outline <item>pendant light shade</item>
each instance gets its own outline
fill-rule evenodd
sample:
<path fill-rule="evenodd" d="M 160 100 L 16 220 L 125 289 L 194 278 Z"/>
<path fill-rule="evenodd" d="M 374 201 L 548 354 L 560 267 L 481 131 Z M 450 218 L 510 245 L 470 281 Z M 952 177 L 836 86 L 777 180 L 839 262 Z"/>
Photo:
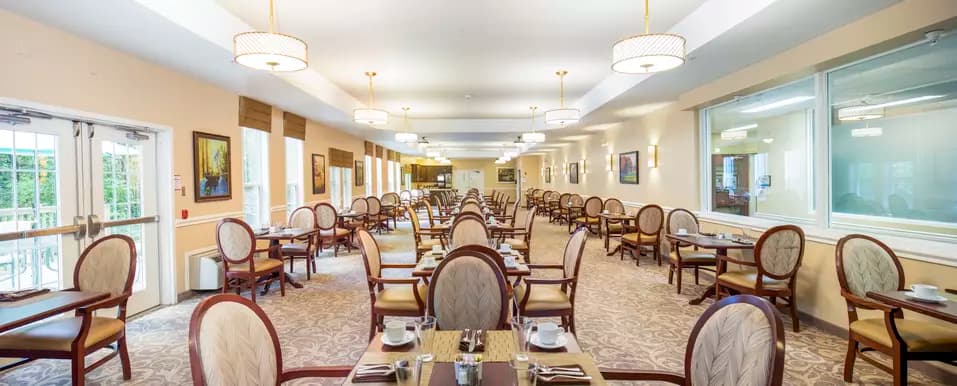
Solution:
<path fill-rule="evenodd" d="M 298 71 L 308 68 L 308 49 L 306 43 L 302 40 L 292 36 L 274 32 L 274 10 L 273 1 L 270 0 L 269 32 L 247 32 L 234 35 L 234 60 L 239 64 L 255 69 L 282 72 Z"/>
<path fill-rule="evenodd" d="M 620 40 L 613 47 L 613 58 L 612 69 L 617 72 L 632 74 L 654 73 L 669 70 L 682 65 L 685 61 L 685 51 L 686 41 L 684 37 L 675 34 L 659 33 L 650 33 L 648 0 L 645 0 L 645 33 Z"/>
<path fill-rule="evenodd" d="M 354 121 L 357 123 L 362 123 L 370 125 L 380 125 L 388 123 L 388 113 L 384 110 L 374 108 L 374 100 L 373 77 L 378 74 L 375 72 L 366 72 L 365 74 L 369 80 L 369 108 L 360 108 L 354 109 Z"/>
<path fill-rule="evenodd" d="M 540 132 L 535 132 L 535 111 L 537 110 L 537 106 L 530 106 L 529 108 L 531 112 L 530 119 L 530 132 L 522 134 L 520 137 L 521 142 L 526 143 L 540 143 L 545 142 L 546 138 L 545 134 Z"/>
<path fill-rule="evenodd" d="M 880 107 L 871 107 L 867 105 L 859 105 L 861 106 L 856 106 L 838 109 L 838 121 L 859 121 L 883 118 L 885 114 L 884 108 Z"/>
<path fill-rule="evenodd" d="M 563 126 L 576 123 L 580 120 L 580 112 L 578 109 L 570 108 L 566 108 L 564 104 L 564 78 L 568 72 L 564 70 L 556 72 L 560 79 L 560 107 L 545 112 L 545 120 L 546 124 Z"/>
<path fill-rule="evenodd" d="M 412 143 L 418 141 L 418 136 L 414 133 L 409 132 L 408 113 L 410 107 L 403 107 L 404 117 L 404 125 L 403 132 L 399 132 L 395 133 L 395 141 L 402 143 Z"/>

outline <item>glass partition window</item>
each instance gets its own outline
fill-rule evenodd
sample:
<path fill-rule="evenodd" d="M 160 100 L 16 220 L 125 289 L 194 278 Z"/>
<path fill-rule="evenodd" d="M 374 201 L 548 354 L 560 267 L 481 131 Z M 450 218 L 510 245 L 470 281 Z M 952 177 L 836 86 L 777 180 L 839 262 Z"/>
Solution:
<path fill-rule="evenodd" d="M 831 157 L 831 223 L 840 226 L 891 228 L 899 231 L 957 235 L 957 110 L 957 39 L 942 39 L 936 44 L 919 44 L 833 71 L 828 74 Z"/>
<path fill-rule="evenodd" d="M 813 142 L 815 89 L 813 79 L 809 78 L 794 83 L 742 98 L 704 110 L 704 123 L 710 158 L 710 211 L 737 215 L 810 221 L 814 218 L 812 146 Z"/>

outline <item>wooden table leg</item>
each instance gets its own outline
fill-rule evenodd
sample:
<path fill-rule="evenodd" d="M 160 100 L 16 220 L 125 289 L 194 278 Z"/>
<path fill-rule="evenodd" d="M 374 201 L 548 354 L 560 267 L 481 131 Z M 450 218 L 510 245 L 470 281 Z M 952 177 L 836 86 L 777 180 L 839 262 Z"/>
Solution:
<path fill-rule="evenodd" d="M 691 305 L 697 305 L 702 303 L 706 299 L 712 297 L 717 297 L 717 278 L 720 274 L 724 272 L 724 267 L 726 263 L 719 258 L 718 261 L 715 272 L 715 284 L 708 287 L 704 293 L 700 297 L 693 299 L 688 303 Z M 722 256 L 727 256 L 727 249 L 717 249 L 715 254 Z"/>
<path fill-rule="evenodd" d="M 300 289 L 304 287 L 303 285 L 296 280 L 287 272 L 283 268 L 282 274 L 285 275 L 285 282 L 295 288 Z M 274 282 L 279 278 L 275 275 L 267 279 L 266 283 L 263 285 L 263 289 L 260 295 L 265 296 L 268 292 L 273 282 Z M 279 244 L 279 240 L 270 240 L 270 246 L 277 245 Z M 307 262 L 306 270 L 310 269 Z"/>

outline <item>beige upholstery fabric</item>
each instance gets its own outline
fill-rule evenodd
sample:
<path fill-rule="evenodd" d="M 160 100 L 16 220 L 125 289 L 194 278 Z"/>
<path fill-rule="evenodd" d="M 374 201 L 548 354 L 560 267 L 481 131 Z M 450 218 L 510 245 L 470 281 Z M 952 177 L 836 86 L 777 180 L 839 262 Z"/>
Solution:
<path fill-rule="evenodd" d="M 370 197 L 366 200 L 368 204 L 368 211 L 367 213 L 375 215 L 380 213 L 381 211 L 381 203 L 377 198 L 373 197 Z"/>
<path fill-rule="evenodd" d="M 693 214 L 685 211 L 672 211 L 670 217 L 668 233 L 673 234 L 677 234 L 679 229 L 686 229 L 688 234 L 697 234 L 699 231 L 697 222 Z"/>
<path fill-rule="evenodd" d="M 845 274 L 845 278 L 849 292 L 866 299 L 866 293 L 870 291 L 880 292 L 897 290 L 900 278 L 900 274 L 892 258 L 882 247 L 870 240 L 861 238 L 848 239 L 843 245 L 842 256 L 842 264 Z"/>
<path fill-rule="evenodd" d="M 440 239 L 425 239 L 420 242 L 419 247 L 420 250 L 431 250 L 433 246 L 439 245 L 443 245 L 442 244 Z"/>
<path fill-rule="evenodd" d="M 279 372 L 274 344 L 264 322 L 250 309 L 243 305 L 233 302 L 221 302 L 210 307 L 204 315 L 199 330 L 199 352 L 206 384 L 211 386 L 218 385 L 226 386 L 239 385 L 275 385 Z"/>
<path fill-rule="evenodd" d="M 362 198 L 358 198 L 353 200 L 351 210 L 357 213 L 369 213 L 369 208 L 367 199 Z"/>
<path fill-rule="evenodd" d="M 387 194 L 383 195 L 381 200 L 382 204 L 393 205 L 397 205 L 399 202 L 399 197 L 397 194 L 393 193 L 385 193 Z"/>
<path fill-rule="evenodd" d="M 500 296 L 506 290 L 499 285 L 503 275 L 497 268 L 476 257 L 461 256 L 441 262 L 442 268 L 436 271 L 431 284 L 434 288 L 432 304 L 434 308 L 432 312 L 437 319 L 442 330 L 482 329 L 497 329 L 503 307 Z"/>
<path fill-rule="evenodd" d="M 630 242 L 633 244 L 638 242 L 639 238 L 639 233 L 629 233 L 622 235 L 623 240 Z M 640 239 L 642 244 L 654 243 L 658 238 L 654 235 L 640 235 Z"/>
<path fill-rule="evenodd" d="M 412 291 L 412 286 L 408 284 L 400 284 L 387 287 L 377 293 L 374 308 L 378 310 L 397 311 L 417 311 L 421 310 Z M 425 284 L 420 284 L 415 288 L 419 294 L 419 299 L 424 303 L 427 296 L 428 288 Z"/>
<path fill-rule="evenodd" d="M 574 194 L 569 197 L 569 202 L 570 200 L 571 204 L 565 206 L 571 206 L 580 207 L 584 205 L 584 200 L 580 195 Z"/>
<path fill-rule="evenodd" d="M 529 298 L 524 307 L 524 311 L 555 311 L 572 309 L 572 305 L 568 295 L 562 291 L 560 285 L 551 285 L 533 284 Z M 515 288 L 516 294 L 516 298 L 520 301 L 524 298 L 528 287 L 524 282 Z"/>
<path fill-rule="evenodd" d="M 254 247 L 253 239 L 248 230 L 238 223 L 226 222 L 219 227 L 219 236 L 218 241 L 220 244 L 220 248 L 227 259 L 234 261 L 240 261 L 246 259 Z"/>
<path fill-rule="evenodd" d="M 950 324 L 932 321 L 897 319 L 895 323 L 902 338 L 906 343 L 909 352 L 952 352 L 957 351 L 957 330 Z M 861 319 L 850 324 L 849 329 L 854 332 L 888 347 L 893 345 L 883 318 Z"/>
<path fill-rule="evenodd" d="M 592 197 L 585 201 L 585 205 L 583 210 L 585 215 L 589 217 L 597 217 L 600 213 L 602 209 L 602 202 L 600 198 Z"/>
<path fill-rule="evenodd" d="M 578 256 L 579 257 L 586 241 L 587 232 L 575 232 L 569 239 L 564 250 L 563 263 L 563 271 L 566 279 L 575 275 L 575 271 L 579 262 Z"/>
<path fill-rule="evenodd" d="M 767 236 L 760 252 L 760 263 L 766 272 L 776 275 L 784 275 L 792 271 L 800 259 L 800 254 L 802 247 L 802 240 L 800 234 L 794 230 L 784 229 Z"/>
<path fill-rule="evenodd" d="M 311 208 L 302 207 L 304 208 L 296 208 L 290 216 L 288 225 L 293 228 L 302 229 L 311 229 L 315 228 L 316 220 L 315 214 Z"/>
<path fill-rule="evenodd" d="M 274 268 L 281 267 L 283 263 L 282 260 L 269 258 L 254 258 L 255 265 L 254 263 L 255 272 L 264 272 Z M 243 263 L 241 264 L 229 264 L 229 272 L 249 272 L 249 267 L 248 263 Z"/>
<path fill-rule="evenodd" d="M 718 277 L 720 281 L 730 284 L 746 288 L 756 289 L 757 283 L 757 272 L 753 271 L 735 271 L 723 273 Z M 784 280 L 777 280 L 766 276 L 762 276 L 762 289 L 783 290 L 788 288 L 788 282 Z"/>
<path fill-rule="evenodd" d="M 691 264 L 716 264 L 716 258 L 714 254 L 710 253 L 706 253 L 690 250 L 684 251 L 681 252 L 681 262 Z M 666 255 L 671 262 L 678 263 L 678 254 L 671 252 Z"/>
<path fill-rule="evenodd" d="M 663 211 L 660 207 L 648 206 L 642 208 L 639 212 L 637 221 L 640 232 L 646 234 L 653 234 L 659 232 L 663 221 Z"/>
<path fill-rule="evenodd" d="M 371 234 L 365 231 L 359 231 L 357 234 L 363 249 L 363 255 L 367 262 L 369 270 L 369 276 L 377 278 L 381 276 L 381 255 L 377 245 Z"/>
<path fill-rule="evenodd" d="M 320 236 L 338 236 L 336 237 L 346 236 L 349 234 L 349 230 L 340 228 L 333 228 L 335 229 L 331 229 L 321 230 L 319 232 Z"/>
<path fill-rule="evenodd" d="M 691 356 L 691 385 L 766 385 L 771 369 L 770 358 L 774 348 L 771 326 L 766 317 L 758 308 L 749 304 L 740 303 L 728 305 L 714 313 L 703 326 L 694 343 Z"/>
<path fill-rule="evenodd" d="M 484 222 L 471 218 L 466 218 L 456 222 L 451 231 L 450 236 L 451 248 L 457 248 L 464 245 L 476 245 L 489 246 L 489 237 L 487 228 Z"/>
<path fill-rule="evenodd" d="M 24 327 L 0 335 L 0 349 L 7 350 L 26 349 L 39 351 L 44 350 L 66 352 L 72 351 L 72 342 L 76 339 L 82 324 L 82 317 L 70 317 L 68 318 L 54 318 L 42 322 L 30 324 Z M 125 323 L 119 319 L 104 317 L 93 317 L 84 347 L 90 347 L 124 331 Z"/>
<path fill-rule="evenodd" d="M 513 248 L 511 249 L 522 250 L 527 249 L 528 247 L 524 240 L 520 239 L 508 238 L 503 241 L 503 243 L 508 244 Z"/>
<path fill-rule="evenodd" d="M 610 213 L 625 213 L 625 209 L 623 205 L 620 200 L 614 199 L 607 199 L 604 205 L 604 210 L 606 210 Z"/>
<path fill-rule="evenodd" d="M 412 195 L 410 191 L 406 190 L 404 190 L 399 193 L 399 197 L 400 201 L 409 201 L 412 199 Z"/>
<path fill-rule="evenodd" d="M 79 269 L 76 279 L 79 289 L 86 291 L 107 292 L 115 296 L 123 293 L 130 272 L 131 250 L 126 241 L 120 238 L 111 238 L 98 243 L 89 250 Z"/>
<path fill-rule="evenodd" d="M 337 221 L 337 214 L 335 209 L 331 206 L 324 205 L 320 205 L 316 207 L 317 224 L 319 228 L 326 229 L 332 228 L 336 225 Z"/>
<path fill-rule="evenodd" d="M 483 212 L 480 205 L 476 203 L 472 202 L 470 202 L 462 205 L 461 210 L 462 213 L 471 212 L 481 215 L 483 215 Z"/>

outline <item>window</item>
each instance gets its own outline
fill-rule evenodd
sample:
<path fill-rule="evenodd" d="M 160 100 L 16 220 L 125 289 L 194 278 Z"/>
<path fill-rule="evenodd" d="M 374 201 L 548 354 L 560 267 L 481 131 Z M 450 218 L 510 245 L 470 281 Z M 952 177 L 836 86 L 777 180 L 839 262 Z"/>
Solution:
<path fill-rule="evenodd" d="M 399 192 L 402 188 L 402 168 L 400 162 L 395 162 L 395 170 L 393 175 L 395 179 L 396 183 L 395 189 L 394 190 L 395 192 Z"/>
<path fill-rule="evenodd" d="M 827 78 L 831 116 L 830 140 L 831 152 L 831 221 L 835 226 L 874 227 L 900 231 L 957 235 L 957 140 L 957 65 L 957 39 L 942 39 L 936 44 L 921 43 L 829 72 Z"/>
<path fill-rule="evenodd" d="M 399 181 L 395 177 L 395 162 L 391 160 L 387 161 L 388 181 L 388 192 L 397 192 L 396 183 Z"/>
<path fill-rule="evenodd" d="M 373 165 L 372 156 L 366 154 L 364 160 L 364 176 L 365 196 L 371 196 L 373 193 L 373 187 L 372 183 L 373 179 Z"/>
<path fill-rule="evenodd" d="M 304 174 L 303 173 L 303 141 L 293 138 L 285 137 L 286 163 L 286 189 L 287 215 L 290 215 L 297 208 L 303 205 L 304 198 L 303 183 Z"/>
<path fill-rule="evenodd" d="M 352 168 L 336 167 L 334 166 L 330 168 L 330 203 L 337 208 L 345 208 L 351 206 L 352 194 Z"/>
<path fill-rule="evenodd" d="M 376 189 L 376 195 L 381 195 L 383 192 L 383 174 L 382 169 L 383 167 L 381 158 L 377 157 L 375 160 Z"/>
<path fill-rule="evenodd" d="M 813 193 L 813 146 L 815 89 L 813 78 L 803 80 L 706 109 L 703 116 L 703 125 L 710 156 L 710 210 L 714 212 L 797 221 L 812 221 L 815 216 Z"/>
<path fill-rule="evenodd" d="M 255 129 L 243 128 L 243 164 L 244 200 L 243 204 L 244 214 L 244 220 L 253 228 L 270 222 L 268 185 L 268 133 Z"/>

